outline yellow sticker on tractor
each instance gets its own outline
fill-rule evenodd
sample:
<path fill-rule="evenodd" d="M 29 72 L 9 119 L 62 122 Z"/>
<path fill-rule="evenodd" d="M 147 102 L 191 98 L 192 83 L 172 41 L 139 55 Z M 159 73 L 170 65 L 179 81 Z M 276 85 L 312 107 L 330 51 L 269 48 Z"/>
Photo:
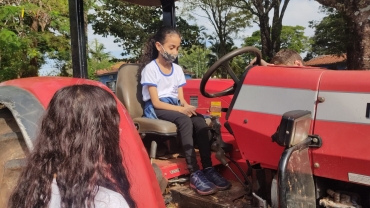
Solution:
<path fill-rule="evenodd" d="M 221 101 L 211 101 L 210 114 L 212 116 L 216 116 L 221 117 Z"/>

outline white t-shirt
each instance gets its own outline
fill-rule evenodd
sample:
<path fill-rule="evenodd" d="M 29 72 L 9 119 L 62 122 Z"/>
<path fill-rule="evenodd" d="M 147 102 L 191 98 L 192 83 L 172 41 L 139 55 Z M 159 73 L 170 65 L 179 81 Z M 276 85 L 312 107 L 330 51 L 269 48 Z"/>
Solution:
<path fill-rule="evenodd" d="M 103 187 L 99 187 L 99 189 L 94 199 L 94 202 L 95 208 L 129 208 L 129 206 L 126 201 L 122 195 L 116 192 Z M 51 186 L 52 187 L 51 200 L 50 198 L 49 208 L 60 208 L 61 202 L 60 192 L 55 179 L 54 179 Z"/>
<path fill-rule="evenodd" d="M 148 90 L 148 86 L 156 86 L 157 88 L 159 98 L 167 97 L 178 98 L 178 88 L 184 86 L 186 83 L 185 76 L 182 69 L 178 64 L 172 63 L 172 69 L 170 74 L 164 74 L 160 69 L 158 65 L 154 59 L 153 61 L 146 65 L 141 74 L 141 84 L 143 85 L 142 90 L 143 100 L 144 102 L 150 100 L 150 95 Z"/>

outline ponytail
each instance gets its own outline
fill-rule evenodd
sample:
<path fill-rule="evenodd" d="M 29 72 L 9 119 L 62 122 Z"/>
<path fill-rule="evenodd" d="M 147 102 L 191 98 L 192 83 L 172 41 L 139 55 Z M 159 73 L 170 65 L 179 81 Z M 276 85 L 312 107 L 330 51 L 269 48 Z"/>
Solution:
<path fill-rule="evenodd" d="M 148 40 L 145 44 L 143 48 L 142 55 L 140 58 L 140 62 L 139 73 L 141 73 L 142 69 L 153 60 L 157 58 L 158 54 L 158 50 L 155 47 L 155 45 L 156 41 L 154 36 L 153 36 L 148 39 Z"/>

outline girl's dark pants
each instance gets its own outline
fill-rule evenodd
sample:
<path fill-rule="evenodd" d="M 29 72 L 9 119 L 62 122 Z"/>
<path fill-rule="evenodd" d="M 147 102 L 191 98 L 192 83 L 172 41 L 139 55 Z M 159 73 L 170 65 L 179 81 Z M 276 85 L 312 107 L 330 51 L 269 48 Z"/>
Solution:
<path fill-rule="evenodd" d="M 161 110 L 155 109 L 155 112 L 158 118 L 164 120 L 169 121 L 176 124 L 181 141 L 189 171 L 192 172 L 199 170 L 199 167 L 197 162 L 195 153 L 194 148 L 194 141 L 198 146 L 199 150 L 203 169 L 212 166 L 211 157 L 211 153 L 210 142 L 208 136 L 208 127 L 203 116 L 199 114 L 195 116 L 189 117 L 186 115 L 179 112 L 168 110 Z"/>

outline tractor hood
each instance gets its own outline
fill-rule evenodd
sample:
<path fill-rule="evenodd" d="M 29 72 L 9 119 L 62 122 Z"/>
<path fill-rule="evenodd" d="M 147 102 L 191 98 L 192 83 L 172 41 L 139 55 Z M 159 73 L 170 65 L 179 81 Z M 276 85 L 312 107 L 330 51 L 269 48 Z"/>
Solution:
<path fill-rule="evenodd" d="M 312 163 L 314 175 L 327 178 L 370 186 L 369 152 L 370 140 L 370 87 L 369 83 L 370 75 L 368 71 L 327 70 L 309 67 L 292 67 L 274 66 L 266 67 L 256 66 L 249 70 L 242 79 L 242 83 L 236 91 L 229 109 L 230 114 L 228 121 L 233 131 L 243 159 L 260 162 L 263 167 L 276 168 L 281 156 L 283 148 L 271 140 L 271 136 L 279 125 L 283 114 L 293 110 L 300 110 L 311 111 L 312 118 L 310 134 L 319 135 L 322 139 L 322 144 L 320 148 L 310 150 L 310 159 Z"/>
<path fill-rule="evenodd" d="M 132 3 L 144 6 L 161 6 L 163 1 L 163 5 L 164 4 L 166 4 L 166 2 L 170 2 L 172 0 L 162 0 L 162 1 L 160 0 L 123 0 L 126 2 Z"/>

